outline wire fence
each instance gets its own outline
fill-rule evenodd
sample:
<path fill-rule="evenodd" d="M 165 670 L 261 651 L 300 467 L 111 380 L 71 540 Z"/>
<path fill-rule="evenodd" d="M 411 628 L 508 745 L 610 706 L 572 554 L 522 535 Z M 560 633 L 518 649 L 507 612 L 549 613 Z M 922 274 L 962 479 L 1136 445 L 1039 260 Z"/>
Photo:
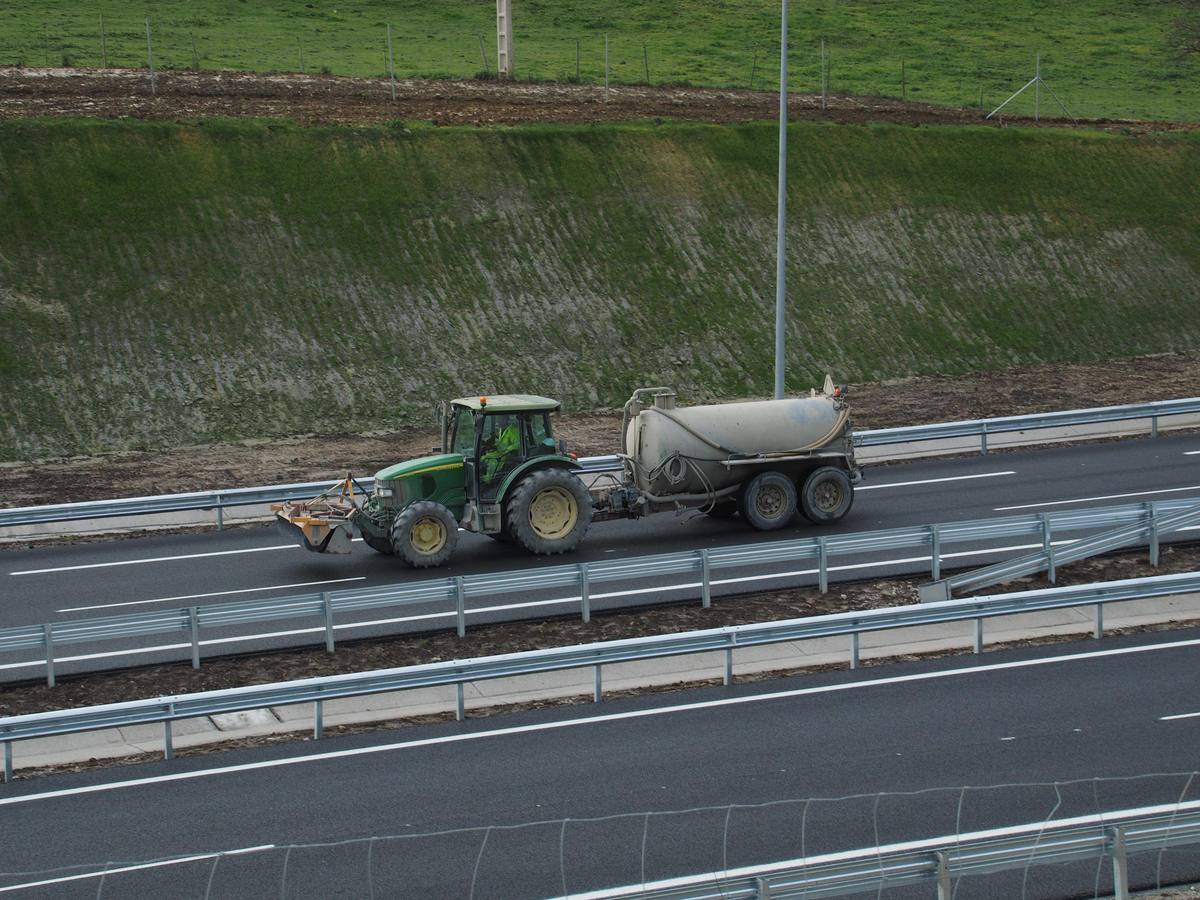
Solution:
<path fill-rule="evenodd" d="M 215 19 L 193 14 L 147 17 L 122 9 L 82 14 L 77 10 L 39 21 L 30 13 L 0 28 L 0 65 L 40 68 L 73 67 L 152 69 L 159 71 L 240 71 L 389 78 L 497 78 L 497 44 L 494 20 L 483 5 L 461 15 L 447 13 L 439 19 L 390 22 L 353 10 L 316 13 L 308 4 L 273 21 L 251 6 L 238 18 Z M 779 46 L 766 24 L 752 28 L 739 40 L 715 40 L 693 47 L 680 32 L 637 27 L 614 30 L 608 20 L 556 27 L 557 18 L 543 8 L 518 20 L 514 75 L 520 80 L 590 84 L 684 86 L 770 90 L 778 89 Z M 1037 48 L 1004 42 L 991 54 L 948 53 L 943 57 L 879 52 L 878 46 L 805 37 L 790 42 L 789 85 L 795 92 L 833 96 L 871 96 L 989 111 L 1027 83 L 1035 72 Z M 1042 55 L 1041 72 L 1076 115 L 1187 118 L 1194 90 L 1152 97 L 1131 89 L 1115 94 L 1080 62 L 1054 52 Z M 1007 115 L 1033 116 L 1036 100 L 1032 93 L 1011 103 Z"/>
<path fill-rule="evenodd" d="M 152 860 L 118 860 L 44 870 L 0 873 L 0 886 L 81 882 L 87 896 L 133 896 L 150 883 L 177 896 L 315 898 L 327 896 L 485 898 L 559 897 L 701 873 L 719 873 L 744 867 L 949 836 L 960 838 L 988 829 L 1040 822 L 1047 824 L 1114 811 L 1159 806 L 1176 809 L 1200 797 L 1200 772 L 1181 772 L 1114 778 L 1091 778 L 1049 783 L 1018 783 L 820 797 L 573 818 L 551 816 L 539 821 L 407 833 L 397 832 L 336 841 L 262 845 L 225 852 L 205 851 Z M 1112 863 L 1104 858 L 1049 865 L 1030 864 L 998 873 L 958 876 L 952 886 L 953 897 L 1002 896 L 1024 900 L 1051 896 L 1104 897 L 1113 895 Z M 1195 878 L 1200 868 L 1200 847 L 1164 847 L 1156 851 L 1129 857 L 1130 883 L 1145 890 Z M 384 785 L 374 784 L 372 801 L 356 810 L 365 817 L 372 809 L 411 807 L 411 798 L 391 797 Z M 551 809 L 563 806 L 551 783 L 523 800 Z M 663 779 L 688 779 L 686 768 Z M 687 786 L 672 782 L 662 790 L 683 790 Z M 789 777 L 783 769 L 774 776 L 782 781 Z"/>

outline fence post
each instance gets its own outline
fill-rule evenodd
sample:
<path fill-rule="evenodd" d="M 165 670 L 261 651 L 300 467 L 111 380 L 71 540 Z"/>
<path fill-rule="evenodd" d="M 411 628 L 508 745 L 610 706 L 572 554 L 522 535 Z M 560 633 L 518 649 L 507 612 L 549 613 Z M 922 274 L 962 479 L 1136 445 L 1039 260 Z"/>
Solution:
<path fill-rule="evenodd" d="M 581 83 L 581 48 L 580 39 L 576 39 L 576 83 Z"/>
<path fill-rule="evenodd" d="M 982 653 L 984 630 L 984 618 L 976 618 L 975 622 L 974 653 L 977 655 Z"/>
<path fill-rule="evenodd" d="M 594 685 L 593 702 L 600 703 L 602 699 L 602 666 L 598 664 L 594 666 Z"/>
<path fill-rule="evenodd" d="M 987 455 L 988 451 L 987 433 L 987 423 L 983 422 L 981 425 L 981 431 L 980 438 L 981 446 L 980 451 L 981 455 Z"/>
<path fill-rule="evenodd" d="M 301 46 L 298 48 L 299 52 L 299 65 L 301 74 L 306 74 L 306 69 L 304 59 L 304 54 L 303 47 Z"/>
<path fill-rule="evenodd" d="M 604 38 L 604 99 L 607 104 L 609 97 L 609 36 L 606 31 Z"/>
<path fill-rule="evenodd" d="M 483 34 L 478 35 L 485 76 L 490 76 L 490 64 L 486 52 Z"/>
<path fill-rule="evenodd" d="M 1050 584 L 1056 583 L 1056 569 L 1052 544 L 1052 525 L 1048 514 L 1044 513 L 1041 516 L 1042 521 L 1043 543 L 1043 547 L 1047 562 L 1047 578 Z"/>
<path fill-rule="evenodd" d="M 1150 562 L 1151 566 L 1156 567 L 1159 565 L 1159 535 L 1155 504 L 1152 502 L 1147 503 L 1148 528 L 1149 532 L 1148 541 Z"/>
<path fill-rule="evenodd" d="M 189 608 L 189 623 L 191 639 L 192 659 L 192 665 L 194 669 L 200 669 L 200 663 L 199 630 L 198 615 L 198 609 L 195 605 Z"/>
<path fill-rule="evenodd" d="M 901 71 L 902 79 L 902 102 L 906 102 L 906 75 L 905 62 L 902 58 L 902 73 Z"/>
<path fill-rule="evenodd" d="M 581 612 L 582 622 L 586 624 L 590 622 L 590 595 L 588 574 L 586 562 L 578 565 L 579 573 L 579 579 L 581 595 Z"/>
<path fill-rule="evenodd" d="M 462 575 L 455 578 L 457 613 L 457 633 L 460 638 L 465 637 L 466 620 L 465 619 L 465 587 Z"/>
<path fill-rule="evenodd" d="M 147 16 L 145 22 L 146 27 L 148 62 L 152 94 L 156 94 L 156 86 L 153 62 L 152 51 L 151 20 Z"/>
<path fill-rule="evenodd" d="M 828 592 L 827 550 L 824 537 L 817 538 L 818 560 L 818 580 L 819 592 L 823 594 Z"/>
<path fill-rule="evenodd" d="M 753 52 L 752 69 L 751 77 L 749 86 L 749 90 L 753 91 L 756 74 L 757 64 L 757 47 L 755 47 Z"/>
<path fill-rule="evenodd" d="M 700 550 L 701 562 L 701 572 L 702 580 L 701 584 L 702 594 L 702 608 L 711 608 L 711 586 L 709 554 L 707 549 Z"/>
<path fill-rule="evenodd" d="M 645 80 L 648 87 L 650 84 L 650 75 L 648 65 L 648 52 L 645 42 L 643 46 Z"/>
<path fill-rule="evenodd" d="M 199 71 L 200 67 L 198 54 L 195 41 L 194 34 L 190 35 L 193 60 L 193 71 Z"/>
<path fill-rule="evenodd" d="M 1114 893 L 1115 900 L 1129 900 L 1129 888 L 1127 856 L 1123 828 L 1116 827 L 1111 830 L 1113 869 Z"/>
<path fill-rule="evenodd" d="M 323 700 L 319 699 L 314 702 L 314 740 L 320 740 L 323 736 Z"/>
<path fill-rule="evenodd" d="M 102 57 L 102 68 L 107 68 L 106 36 L 105 31 L 102 11 L 99 17 Z"/>
<path fill-rule="evenodd" d="M 4 782 L 9 783 L 13 780 L 12 741 L 4 741 Z"/>
<path fill-rule="evenodd" d="M 940 579 L 940 528 L 937 524 L 930 526 L 931 560 L 931 576 L 932 580 L 936 581 Z"/>
<path fill-rule="evenodd" d="M 464 685 L 461 681 L 455 684 L 456 690 L 456 721 L 463 721 L 465 718 L 465 708 Z"/>
<path fill-rule="evenodd" d="M 858 632 L 853 632 L 851 636 L 850 668 L 853 670 L 859 668 L 860 636 Z"/>
<path fill-rule="evenodd" d="M 47 682 L 48 687 L 54 688 L 55 684 L 54 652 L 52 626 L 48 623 L 43 625 L 43 635 L 45 647 L 46 660 Z"/>
<path fill-rule="evenodd" d="M 387 39 L 389 66 L 389 76 L 392 101 L 395 101 L 395 83 L 394 60 L 393 48 L 390 24 L 389 22 L 386 27 L 387 31 Z"/>
<path fill-rule="evenodd" d="M 323 608 L 325 624 L 325 642 L 327 652 L 334 653 L 335 647 L 334 641 L 333 618 L 333 612 L 332 605 L 327 592 L 321 592 L 320 596 Z"/>

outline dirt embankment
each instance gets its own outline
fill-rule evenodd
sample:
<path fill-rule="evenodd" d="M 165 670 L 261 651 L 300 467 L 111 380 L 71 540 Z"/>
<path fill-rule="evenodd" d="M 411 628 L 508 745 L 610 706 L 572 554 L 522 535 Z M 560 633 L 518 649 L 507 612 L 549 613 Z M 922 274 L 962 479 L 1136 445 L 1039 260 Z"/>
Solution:
<path fill-rule="evenodd" d="M 0 506 L 7 507 L 318 480 L 351 473 L 368 475 L 393 462 L 428 453 L 439 439 L 433 430 L 412 429 L 376 435 L 307 435 L 290 439 L 118 454 L 52 461 L 0 465 Z M 1200 396 L 1200 353 L 1154 356 L 1087 365 L 1047 365 L 960 376 L 929 376 L 851 386 L 849 395 L 856 428 L 876 428 Z M 607 454 L 617 450 L 620 414 L 563 415 L 558 429 L 570 449 L 582 456 Z"/>
<path fill-rule="evenodd" d="M 152 88 L 148 72 L 137 70 L 61 69 L 25 69 L 0 67 L 0 119 L 42 116 L 134 117 L 148 119 L 202 118 L 220 116 L 289 118 L 305 124 L 428 121 L 438 125 L 508 125 L 537 122 L 584 123 L 666 118 L 722 123 L 769 119 L 777 115 L 777 96 L 772 92 L 729 89 L 634 86 L 615 86 L 606 91 L 602 86 L 517 82 L 406 80 L 397 82 L 394 101 L 387 79 L 235 72 L 159 72 Z M 820 95 L 793 93 L 788 101 L 793 119 L 844 123 L 889 122 L 907 124 L 1036 124 L 1029 118 L 984 119 L 982 112 L 874 97 L 833 96 L 822 110 Z M 1094 119 L 1088 126 L 1139 131 L 1195 130 L 1196 123 L 1137 123 Z M 1041 126 L 1073 126 L 1071 120 L 1041 119 Z"/>

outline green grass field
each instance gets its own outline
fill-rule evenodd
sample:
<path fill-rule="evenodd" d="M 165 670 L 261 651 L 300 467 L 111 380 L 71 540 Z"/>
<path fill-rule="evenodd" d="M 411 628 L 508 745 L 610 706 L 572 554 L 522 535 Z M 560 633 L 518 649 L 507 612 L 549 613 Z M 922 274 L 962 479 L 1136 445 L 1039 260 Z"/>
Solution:
<path fill-rule="evenodd" d="M 1032 76 L 1035 51 L 1042 52 L 1044 75 L 1076 116 L 1194 120 L 1200 117 L 1200 6 L 1193 0 L 1065 0 L 1050 2 L 936 0 L 890 3 L 875 0 L 826 0 L 791 4 L 792 85 L 798 90 L 818 90 L 820 40 L 828 45 L 832 91 L 894 96 L 958 106 L 996 105 Z M 155 60 L 163 67 L 284 71 L 308 70 L 369 77 L 387 72 L 385 24 L 393 26 L 397 74 L 404 76 L 471 78 L 495 63 L 495 0 L 312 0 L 153 0 L 136 6 L 105 0 L 66 4 L 55 0 L 25 0 L 0 17 L 0 64 L 146 66 L 145 15 L 152 19 Z M 517 73 L 526 78 L 595 81 L 603 77 L 603 35 L 609 33 L 612 78 L 623 83 L 650 82 L 724 86 L 778 87 L 778 0 L 514 0 Z M 1031 97 L 1016 104 L 1015 112 L 1032 113 Z"/>
<path fill-rule="evenodd" d="M 16 459 L 118 448 L 168 446 L 296 433 L 385 429 L 426 418 L 433 398 L 515 389 L 559 396 L 573 410 L 613 406 L 640 384 L 677 384 L 684 400 L 769 394 L 772 382 L 776 139 L 773 124 L 484 129 L 419 127 L 305 128 L 278 122 L 219 121 L 196 124 L 50 120 L 0 124 L 0 427 L 0 458 Z M 1015 364 L 1097 359 L 1190 348 L 1200 343 L 1200 135 L 1126 136 L 1081 131 L 798 124 L 791 129 L 789 255 L 789 389 L 805 389 L 831 371 L 850 382 L 919 373 L 996 369 Z"/>

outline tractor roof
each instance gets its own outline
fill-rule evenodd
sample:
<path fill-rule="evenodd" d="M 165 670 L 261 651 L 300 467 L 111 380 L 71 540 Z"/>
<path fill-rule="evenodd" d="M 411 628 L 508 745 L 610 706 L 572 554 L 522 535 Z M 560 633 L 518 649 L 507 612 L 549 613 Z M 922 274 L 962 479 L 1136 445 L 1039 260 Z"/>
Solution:
<path fill-rule="evenodd" d="M 461 398 L 451 401 L 454 406 L 463 407 L 473 410 L 483 410 L 489 413 L 511 413 L 533 411 L 557 411 L 561 404 L 556 400 L 534 395 L 514 394 L 506 395 L 489 395 Z M 481 399 L 487 402 L 481 404 Z"/>

